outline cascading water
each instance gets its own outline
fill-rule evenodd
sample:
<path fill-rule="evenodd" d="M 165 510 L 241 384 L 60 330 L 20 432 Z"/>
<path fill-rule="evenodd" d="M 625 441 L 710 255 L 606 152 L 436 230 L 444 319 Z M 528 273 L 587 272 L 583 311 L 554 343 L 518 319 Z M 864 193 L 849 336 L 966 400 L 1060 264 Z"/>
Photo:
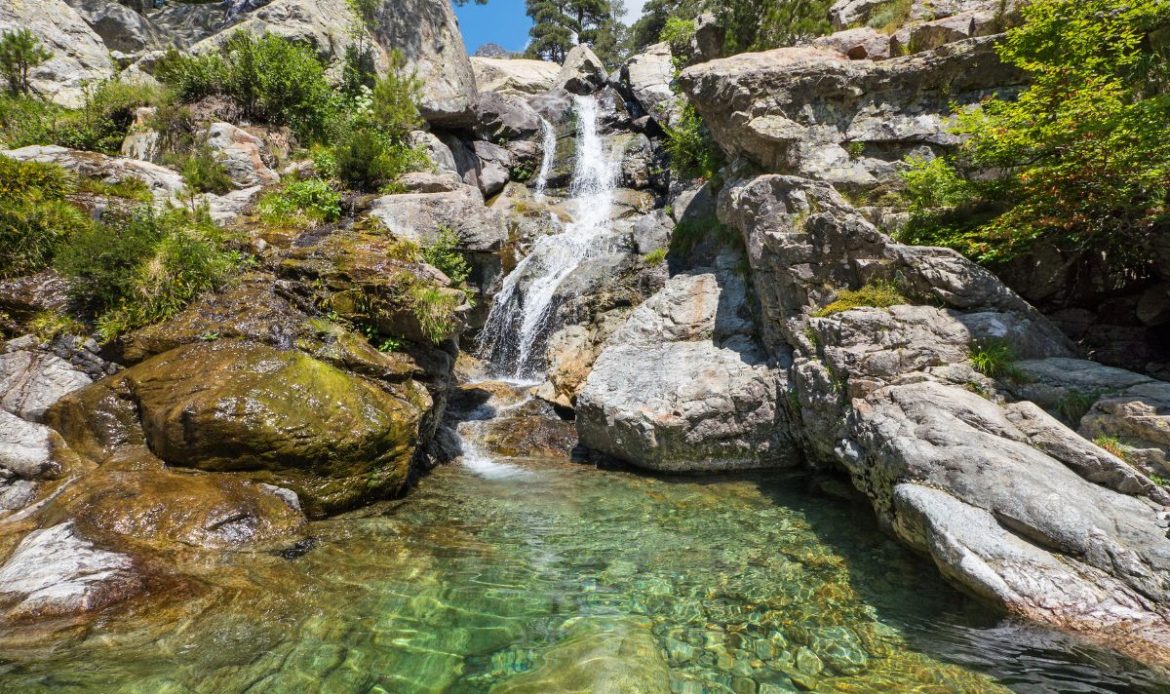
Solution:
<path fill-rule="evenodd" d="M 481 354 L 495 378 L 526 381 L 536 378 L 543 369 L 544 356 L 538 348 L 545 337 L 555 306 L 556 291 L 567 277 L 588 259 L 611 250 L 604 237 L 610 230 L 610 221 L 620 162 L 613 152 L 608 152 L 600 132 L 601 107 L 594 97 L 574 97 L 574 106 L 577 117 L 577 156 L 567 205 L 575 219 L 560 233 L 543 237 L 536 241 L 532 250 L 505 279 L 484 328 L 481 340 Z"/>
<path fill-rule="evenodd" d="M 543 156 L 535 189 L 535 198 L 538 202 L 543 200 L 549 176 L 555 160 L 556 148 L 556 135 L 554 127 L 545 118 L 541 117 Z"/>

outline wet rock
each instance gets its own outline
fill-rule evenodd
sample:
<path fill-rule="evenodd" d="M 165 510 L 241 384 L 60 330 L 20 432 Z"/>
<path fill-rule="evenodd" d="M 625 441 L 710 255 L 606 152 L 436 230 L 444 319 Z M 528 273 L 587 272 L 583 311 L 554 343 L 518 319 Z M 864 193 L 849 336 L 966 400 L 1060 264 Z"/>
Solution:
<path fill-rule="evenodd" d="M 584 95 L 592 94 L 605 85 L 607 76 L 604 65 L 588 46 L 583 44 L 574 47 L 566 57 L 557 78 L 557 86 L 571 94 Z"/>
<path fill-rule="evenodd" d="M 574 694 L 633 692 L 670 692 L 669 670 L 650 629 L 649 620 L 629 618 L 621 620 L 576 620 L 568 625 L 566 636 L 542 655 L 540 664 L 533 670 L 510 679 L 492 688 L 492 694 L 542 694 L 553 691 Z"/>
<path fill-rule="evenodd" d="M 129 541 L 150 550 L 221 549 L 246 547 L 255 548 L 294 541 L 305 528 L 305 520 L 300 509 L 275 492 L 277 487 L 253 483 L 237 475 L 221 473 L 205 473 L 163 469 L 160 462 L 156 469 L 119 469 L 127 466 L 109 464 L 87 475 L 82 483 L 74 485 L 53 501 L 47 513 L 52 517 L 72 518 L 75 527 L 85 536 L 110 542 Z M 135 461 L 134 467 L 153 466 L 147 461 Z"/>
<path fill-rule="evenodd" d="M 310 516 L 350 507 L 371 497 L 396 493 L 406 480 L 415 446 L 419 443 L 420 420 L 431 404 L 423 388 L 406 383 L 392 392 L 298 352 L 227 340 L 178 347 L 67 397 L 55 407 L 51 417 L 55 426 L 84 452 L 96 456 L 143 443 L 167 464 L 217 472 L 241 472 L 251 479 L 296 490 Z"/>
<path fill-rule="evenodd" d="M 77 370 L 68 362 L 53 355 L 31 350 L 22 350 L 0 354 L 0 408 L 27 420 L 42 421 L 46 410 L 64 395 L 90 384 L 92 380 L 85 374 Z"/>
<path fill-rule="evenodd" d="M 6 2 L 0 5 L 0 33 L 27 28 L 52 55 L 50 59 L 29 71 L 31 85 L 37 93 L 54 102 L 72 108 L 82 106 L 86 84 L 98 82 L 114 76 L 114 65 L 102 40 L 75 10 L 62 0 L 24 0 L 20 2 Z"/>
<path fill-rule="evenodd" d="M 67 616 L 96 611 L 140 593 L 144 586 L 129 556 L 99 548 L 78 534 L 73 523 L 67 522 L 29 533 L 0 567 L 0 606 L 7 621 L 20 621 Z"/>
<path fill-rule="evenodd" d="M 552 62 L 537 60 L 488 58 L 473 56 L 471 62 L 480 93 L 491 92 L 503 94 L 533 95 L 546 92 L 555 87 L 562 67 Z"/>
<path fill-rule="evenodd" d="M 639 466 L 667 470 L 714 470 L 791 465 L 799 461 L 794 445 L 786 437 L 786 417 L 780 399 L 785 387 L 782 377 L 755 340 L 752 320 L 742 313 L 746 302 L 746 284 L 727 267 L 694 271 L 670 279 L 663 290 L 635 309 L 623 327 L 607 341 L 576 401 L 578 429 L 582 444 Z"/>
<path fill-rule="evenodd" d="M 7 473 L 0 476 L 6 479 L 17 478 L 33 481 L 59 477 L 63 473 L 63 468 L 55 452 L 64 447 L 64 442 L 54 431 L 46 426 L 24 420 L 0 409 L 0 472 Z"/>

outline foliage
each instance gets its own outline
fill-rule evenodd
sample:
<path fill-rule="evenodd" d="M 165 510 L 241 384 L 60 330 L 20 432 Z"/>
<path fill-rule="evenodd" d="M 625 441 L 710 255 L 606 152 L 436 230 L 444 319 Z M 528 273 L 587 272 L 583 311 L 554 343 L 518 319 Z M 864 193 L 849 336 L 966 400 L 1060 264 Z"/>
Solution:
<path fill-rule="evenodd" d="M 708 130 L 701 117 L 691 104 L 687 103 L 683 107 L 675 125 L 666 127 L 667 135 L 666 149 L 670 160 L 671 168 L 680 176 L 687 178 L 713 179 L 723 164 L 722 153 L 712 139 Z"/>
<path fill-rule="evenodd" d="M 1056 248 L 1075 266 L 1103 261 L 1120 276 L 1141 277 L 1148 273 L 1150 240 L 1170 224 L 1170 106 L 1170 66 L 1165 49 L 1148 40 L 1149 31 L 1170 22 L 1170 6 L 1149 0 L 1041 0 L 1023 7 L 1024 24 L 1010 30 L 998 49 L 1002 60 L 1028 72 L 1030 86 L 1013 101 L 991 97 L 979 107 L 958 113 L 957 132 L 966 138 L 954 161 L 910 165 L 911 206 L 917 206 L 908 241 L 926 240 L 956 248 L 982 262 L 995 264 L 1022 256 L 1041 244 Z M 924 210 L 928 203 L 938 203 L 942 210 Z"/>
<path fill-rule="evenodd" d="M 657 266 L 661 265 L 665 262 L 667 254 L 667 248 L 658 248 L 643 255 L 643 261 L 646 265 L 653 266 Z"/>
<path fill-rule="evenodd" d="M 86 326 L 69 315 L 54 311 L 43 311 L 36 314 L 29 322 L 27 326 L 28 330 L 44 342 L 49 342 L 61 335 L 84 335 L 87 331 Z"/>
<path fill-rule="evenodd" d="M 0 278 L 9 278 L 34 273 L 48 266 L 62 243 L 72 235 L 88 227 L 90 223 L 88 217 L 64 198 L 76 187 L 73 178 L 60 166 L 31 162 L 20 162 L 0 155 Z"/>
<path fill-rule="evenodd" d="M 55 125 L 64 109 L 56 105 L 31 96 L 14 96 L 4 91 L 0 96 L 0 148 L 14 149 L 30 145 L 49 143 L 55 141 Z"/>
<path fill-rule="evenodd" d="M 891 34 L 903 25 L 909 17 L 912 9 L 913 0 L 889 0 L 873 10 L 867 22 L 867 26 L 886 33 Z"/>
<path fill-rule="evenodd" d="M 347 0 L 347 3 L 354 12 L 362 21 L 366 27 L 372 29 L 376 23 L 376 17 L 377 11 L 381 4 L 380 0 Z"/>
<path fill-rule="evenodd" d="M 969 357 L 973 368 L 984 375 L 994 378 L 1008 378 L 1019 381 L 1023 374 L 1013 365 L 1017 359 L 1015 351 L 1007 341 L 1000 339 L 986 339 L 974 342 L 971 346 Z"/>
<path fill-rule="evenodd" d="M 233 189 L 233 183 L 225 167 L 216 157 L 213 151 L 205 145 L 197 148 L 191 153 L 181 159 L 179 163 L 179 170 L 188 189 L 193 192 L 204 193 L 225 194 Z"/>
<path fill-rule="evenodd" d="M 682 38 L 680 20 L 689 22 L 707 11 L 714 13 L 717 21 L 724 29 L 724 54 L 731 55 L 747 51 L 759 51 L 789 45 L 830 32 L 829 11 L 831 0 L 648 0 L 642 18 L 635 23 L 631 31 L 632 50 L 640 50 L 653 43 L 664 41 L 673 43 Z"/>
<path fill-rule="evenodd" d="M 57 256 L 56 267 L 70 279 L 73 298 L 88 314 L 97 318 L 98 331 L 108 341 L 128 330 L 165 319 L 176 313 L 205 291 L 221 286 L 242 263 L 239 254 L 224 249 L 219 230 L 207 219 L 179 209 L 157 212 L 146 205 L 131 215 L 95 225 L 70 237 Z"/>
<path fill-rule="evenodd" d="M 418 285 L 411 288 L 411 309 L 425 336 L 436 344 L 440 343 L 454 330 L 456 323 L 456 311 L 460 304 L 459 294 L 445 291 L 439 287 L 427 285 Z"/>
<path fill-rule="evenodd" d="M 1128 462 L 1129 452 L 1126 446 L 1116 437 L 1102 435 L 1094 438 L 1093 443 L 1107 452 L 1123 460 Z"/>
<path fill-rule="evenodd" d="M 225 42 L 220 55 L 190 56 L 171 51 L 159 64 L 155 77 L 177 91 L 182 99 L 189 101 L 213 94 L 222 94 L 231 98 L 249 118 L 276 125 L 288 125 L 301 140 L 307 143 L 324 138 L 338 107 L 332 89 L 325 76 L 324 68 L 313 48 L 272 34 L 265 34 L 258 37 L 243 31 L 238 31 Z"/>
<path fill-rule="evenodd" d="M 614 66 L 614 60 L 621 58 L 618 52 L 619 45 L 624 43 L 619 20 L 622 4 L 611 0 L 525 0 L 527 14 L 534 21 L 530 31 L 531 40 L 527 50 L 527 56 L 562 63 L 571 49 L 578 44 L 591 44 L 600 58 L 609 65 Z"/>
<path fill-rule="evenodd" d="M 412 145 L 409 140 L 410 133 L 423 123 L 416 104 L 423 84 L 414 73 L 408 72 L 405 59 L 399 51 L 391 54 L 391 70 L 377 81 L 374 88 L 355 100 L 347 120 L 338 127 L 332 154 L 335 174 L 349 187 L 366 191 L 375 191 L 391 183 L 402 174 L 423 167 L 427 162 L 426 153 L 420 148 Z"/>
<path fill-rule="evenodd" d="M 1089 411 L 1101 396 L 1101 391 L 1087 392 L 1075 390 L 1070 390 L 1056 402 L 1056 411 L 1064 421 L 1074 427 L 1078 426 L 1080 421 Z"/>
<path fill-rule="evenodd" d="M 50 59 L 53 54 L 43 47 L 34 33 L 23 28 L 0 34 L 0 71 L 8 83 L 9 91 L 12 95 L 26 95 L 31 93 L 30 74 L 31 70 Z"/>
<path fill-rule="evenodd" d="M 99 178 L 89 177 L 80 178 L 77 185 L 78 192 L 107 197 L 115 197 L 143 203 L 147 203 L 153 201 L 153 195 L 148 184 L 139 178 L 131 177 L 118 181 L 109 182 Z"/>
<path fill-rule="evenodd" d="M 472 268 L 466 259 L 458 249 L 459 237 L 450 228 L 440 227 L 439 232 L 434 242 L 422 248 L 422 257 L 426 262 L 443 272 L 456 284 L 460 284 L 466 281 L 470 274 Z"/>
<path fill-rule="evenodd" d="M 373 89 L 377 80 L 374 50 L 370 42 L 363 36 L 346 47 L 342 71 L 341 92 L 351 98 L 355 98 L 361 95 L 364 89 Z"/>
<path fill-rule="evenodd" d="M 341 214 L 341 195 L 332 189 L 326 181 L 319 179 L 308 179 L 289 183 L 280 189 L 267 192 L 261 198 L 258 204 L 258 211 L 262 220 L 266 223 L 276 226 L 307 226 L 336 220 Z"/>
<path fill-rule="evenodd" d="M 837 293 L 837 298 L 832 302 L 814 312 L 813 317 L 823 318 L 859 307 L 866 307 L 887 308 L 891 306 L 910 303 L 892 283 L 879 281 L 865 285 L 856 290 L 844 289 Z"/>

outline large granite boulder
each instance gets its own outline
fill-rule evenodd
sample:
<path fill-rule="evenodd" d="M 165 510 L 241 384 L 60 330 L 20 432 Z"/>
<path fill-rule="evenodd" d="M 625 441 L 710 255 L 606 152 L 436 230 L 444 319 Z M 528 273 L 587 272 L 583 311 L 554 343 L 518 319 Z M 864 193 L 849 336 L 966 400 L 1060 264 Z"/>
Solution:
<path fill-rule="evenodd" d="M 444 127 L 472 126 L 475 122 L 475 107 L 477 95 L 476 78 L 466 51 L 454 12 L 448 0 L 385 0 L 374 15 L 374 38 L 386 50 L 401 50 L 408 61 L 408 65 L 422 81 L 423 89 L 419 107 L 424 118 L 430 123 Z"/>
<path fill-rule="evenodd" d="M 239 188 L 247 188 L 259 185 L 272 185 L 279 182 L 280 176 L 268 166 L 265 160 L 267 153 L 264 143 L 261 139 L 229 123 L 217 122 L 209 125 L 205 133 L 204 143 L 212 150 L 217 161 L 224 167 L 234 184 Z"/>
<path fill-rule="evenodd" d="M 20 0 L 0 4 L 0 33 L 23 29 L 29 29 L 52 55 L 50 59 L 33 69 L 30 74 L 32 86 L 37 93 L 56 103 L 70 107 L 78 107 L 83 103 L 85 85 L 112 77 L 116 69 L 101 38 L 65 0 Z"/>
<path fill-rule="evenodd" d="M 373 497 L 396 493 L 405 483 L 419 435 L 420 421 L 431 403 L 422 387 L 385 388 L 296 351 L 281 351 L 265 346 L 227 340 L 181 346 L 63 398 L 51 411 L 48 420 L 77 450 L 98 460 L 116 460 L 126 449 L 144 445 L 167 464 L 216 472 L 237 472 L 252 480 L 292 489 L 302 498 L 307 514 L 318 515 L 346 508 Z"/>
<path fill-rule="evenodd" d="M 645 114 L 662 123 L 669 124 L 678 98 L 671 87 L 675 70 L 669 44 L 661 43 L 649 47 L 642 53 L 632 56 L 620 69 L 618 85 L 623 94 L 637 103 Z"/>
<path fill-rule="evenodd" d="M 588 95 L 597 91 L 606 84 L 607 73 L 602 62 L 587 45 L 581 44 L 571 49 L 565 60 L 557 77 L 557 87 L 572 94 L 583 95 Z"/>
<path fill-rule="evenodd" d="M 124 3 L 120 3 L 115 0 L 66 0 L 102 40 L 109 50 L 130 54 L 164 47 L 167 42 L 159 31 L 147 18 Z"/>
<path fill-rule="evenodd" d="M 811 461 L 843 468 L 874 505 L 880 523 L 909 545 L 929 555 L 947 578 L 1011 613 L 1082 632 L 1145 658 L 1170 658 L 1170 584 L 1165 579 L 1170 553 L 1165 507 L 1167 492 L 1136 468 L 1085 439 L 1033 404 L 1009 402 L 1016 369 L 992 370 L 992 378 L 972 368 L 971 354 L 994 339 L 1013 344 L 1021 360 L 1067 359 L 1072 353 L 1067 341 L 1047 320 L 989 274 L 956 254 L 895 244 L 848 205 L 829 185 L 795 177 L 770 175 L 730 182 L 719 197 L 719 218 L 743 233 L 763 318 L 762 334 L 774 354 L 793 349 L 794 431 Z M 847 290 L 883 282 L 903 295 L 893 306 L 829 305 Z"/>
<path fill-rule="evenodd" d="M 518 95 L 532 95 L 546 92 L 555 87 L 561 68 L 558 64 L 549 61 L 516 59 L 502 59 L 478 57 L 472 56 L 471 61 L 479 91 Z"/>
<path fill-rule="evenodd" d="M 998 61 L 994 37 L 982 37 L 953 43 L 931 51 L 884 61 L 852 60 L 836 50 L 806 46 L 743 54 L 690 67 L 681 74 L 680 85 L 705 120 L 718 144 L 731 155 L 744 157 L 770 171 L 781 171 L 865 191 L 892 179 L 898 165 L 908 154 L 941 151 L 958 144 L 958 136 L 949 131 L 953 107 L 976 103 L 993 90 L 1010 91 L 1023 83 L 1022 73 Z"/>
<path fill-rule="evenodd" d="M 747 312 L 746 285 L 727 264 L 723 267 L 697 270 L 671 278 L 663 289 L 632 312 L 628 320 L 606 343 L 577 399 L 577 421 L 581 444 L 644 468 L 675 471 L 719 470 L 792 465 L 801 460 L 791 440 L 784 405 L 786 385 L 782 374 L 755 339 L 753 322 Z"/>

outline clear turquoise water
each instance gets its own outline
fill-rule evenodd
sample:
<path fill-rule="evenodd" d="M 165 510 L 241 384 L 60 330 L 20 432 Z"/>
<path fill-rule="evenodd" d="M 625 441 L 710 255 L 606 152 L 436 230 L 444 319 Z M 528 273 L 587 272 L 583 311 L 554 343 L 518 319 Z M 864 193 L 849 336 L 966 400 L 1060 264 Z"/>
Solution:
<path fill-rule="evenodd" d="M 824 692 L 1089 691 L 1167 691 L 1170 686 L 1139 666 L 1064 636 L 998 619 L 943 584 L 932 568 L 876 532 L 869 509 L 817 493 L 806 476 L 768 475 L 715 480 L 661 478 L 546 459 L 443 466 L 422 481 L 407 499 L 315 524 L 316 547 L 299 558 L 246 554 L 218 556 L 203 587 L 177 611 L 143 610 L 104 622 L 85 635 L 46 649 L 0 654 L 0 692 L 479 692 L 526 680 L 575 626 L 587 621 L 598 630 L 631 628 L 647 633 L 660 650 L 673 692 L 796 692 L 796 683 Z M 652 668 L 653 658 L 630 666 Z"/>

